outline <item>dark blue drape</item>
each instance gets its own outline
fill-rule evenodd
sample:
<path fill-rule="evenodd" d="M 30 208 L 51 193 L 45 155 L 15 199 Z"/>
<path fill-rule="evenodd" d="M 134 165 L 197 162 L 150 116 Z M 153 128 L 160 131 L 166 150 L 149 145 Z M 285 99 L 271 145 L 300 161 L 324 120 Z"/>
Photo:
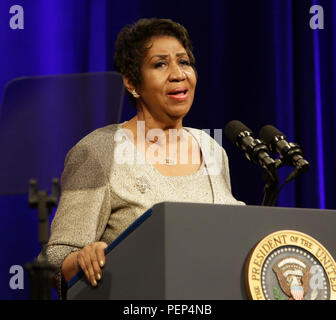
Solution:
<path fill-rule="evenodd" d="M 164 4 L 154 1 L 127 0 L 123 1 L 91 0 L 1 0 L 0 8 L 0 98 L 7 82 L 14 78 L 23 76 L 104 71 L 113 69 L 114 42 L 119 31 L 124 25 L 143 17 L 157 17 L 170 18 L 183 24 L 188 30 L 193 42 L 199 77 L 194 105 L 185 120 L 185 125 L 206 129 L 223 129 L 230 120 L 239 119 L 252 129 L 257 136 L 262 125 L 273 124 L 286 134 L 289 140 L 299 143 L 305 152 L 305 157 L 311 164 L 311 170 L 284 189 L 279 198 L 280 206 L 336 209 L 336 199 L 333 193 L 333 182 L 336 177 L 336 155 L 334 149 L 336 118 L 335 84 L 336 66 L 336 1 L 326 0 L 256 0 L 250 1 L 228 0 L 213 0 L 201 2 L 172 0 Z M 25 290 L 11 290 L 8 283 L 10 278 L 9 269 L 11 265 L 23 265 L 38 253 L 36 213 L 27 209 L 27 200 L 25 196 L 0 196 L 1 222 L 0 226 L 2 259 L 0 259 L 0 298 L 23 299 L 28 298 L 28 284 L 25 279 Z M 260 205 L 263 195 L 262 169 L 247 161 L 241 152 L 233 146 L 223 137 L 223 145 L 226 149 L 230 160 L 231 180 L 234 195 L 248 204 Z M 24 29 L 12 30 L 9 25 L 10 14 L 9 10 L 12 5 L 21 5 L 24 10 Z M 308 11 L 314 3 L 324 8 L 324 29 L 311 29 L 309 24 L 312 14 Z M 128 119 L 135 113 L 126 100 L 122 120 Z M 283 167 L 280 171 L 282 182 L 291 171 Z"/>

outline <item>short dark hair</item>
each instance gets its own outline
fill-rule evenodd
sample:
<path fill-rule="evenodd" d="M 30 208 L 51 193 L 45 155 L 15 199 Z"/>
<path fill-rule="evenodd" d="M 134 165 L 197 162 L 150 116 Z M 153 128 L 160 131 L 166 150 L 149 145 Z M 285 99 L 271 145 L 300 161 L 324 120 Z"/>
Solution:
<path fill-rule="evenodd" d="M 180 24 L 169 19 L 147 18 L 143 18 L 133 24 L 127 25 L 121 30 L 117 38 L 116 45 L 116 50 L 114 56 L 114 62 L 115 70 L 120 73 L 125 77 L 127 77 L 134 86 L 138 87 L 142 81 L 141 66 L 149 48 L 145 46 L 151 38 L 155 36 L 171 36 L 176 38 L 182 45 L 185 49 L 190 60 L 190 64 L 196 72 L 194 56 L 192 52 L 192 45 L 187 30 Z M 136 104 L 136 100 L 127 90 L 126 93 L 131 104 L 135 106 Z"/>

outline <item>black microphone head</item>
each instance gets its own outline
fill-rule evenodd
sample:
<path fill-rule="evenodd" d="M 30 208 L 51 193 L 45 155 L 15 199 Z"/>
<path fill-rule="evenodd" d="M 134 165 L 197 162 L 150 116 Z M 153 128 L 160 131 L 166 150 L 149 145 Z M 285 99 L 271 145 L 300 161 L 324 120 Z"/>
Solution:
<path fill-rule="evenodd" d="M 286 136 L 276 128 L 274 126 L 270 125 L 266 125 L 260 130 L 259 135 L 259 137 L 268 145 L 272 144 L 275 137 L 278 136 L 283 136 L 285 140 L 286 138 Z"/>
<path fill-rule="evenodd" d="M 232 120 L 226 125 L 225 130 L 225 135 L 232 143 L 236 144 L 237 142 L 237 137 L 241 131 L 248 131 L 252 137 L 253 134 L 252 131 L 241 122 L 237 120 Z"/>

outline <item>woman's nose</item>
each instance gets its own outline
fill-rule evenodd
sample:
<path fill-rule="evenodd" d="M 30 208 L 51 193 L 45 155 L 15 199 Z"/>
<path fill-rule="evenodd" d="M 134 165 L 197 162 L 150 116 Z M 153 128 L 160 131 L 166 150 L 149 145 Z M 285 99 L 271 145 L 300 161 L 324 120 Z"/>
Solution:
<path fill-rule="evenodd" d="M 186 74 L 185 73 L 177 63 L 173 63 L 171 66 L 171 68 L 169 78 L 170 81 L 181 81 L 185 80 L 186 76 Z"/>

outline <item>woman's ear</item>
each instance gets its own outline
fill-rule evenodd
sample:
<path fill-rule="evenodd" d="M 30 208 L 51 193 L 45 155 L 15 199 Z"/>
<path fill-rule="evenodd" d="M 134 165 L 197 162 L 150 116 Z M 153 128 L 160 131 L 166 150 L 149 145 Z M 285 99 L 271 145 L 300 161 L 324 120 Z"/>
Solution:
<path fill-rule="evenodd" d="M 128 78 L 124 77 L 123 78 L 123 83 L 126 89 L 127 89 L 131 94 L 134 89 L 135 89 L 131 82 Z"/>
<path fill-rule="evenodd" d="M 137 92 L 134 85 L 131 82 L 128 78 L 124 77 L 123 80 L 124 85 L 127 90 L 128 90 L 130 94 L 132 94 L 134 98 L 139 98 L 140 96 Z"/>

